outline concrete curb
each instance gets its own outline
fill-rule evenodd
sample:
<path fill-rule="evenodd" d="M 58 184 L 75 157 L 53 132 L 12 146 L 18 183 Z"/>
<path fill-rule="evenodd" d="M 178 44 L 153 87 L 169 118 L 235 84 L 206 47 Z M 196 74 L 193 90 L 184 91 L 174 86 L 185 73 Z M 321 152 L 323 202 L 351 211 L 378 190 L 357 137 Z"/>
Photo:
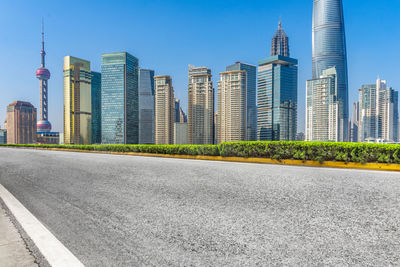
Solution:
<path fill-rule="evenodd" d="M 329 161 L 321 163 L 317 161 L 286 160 L 277 160 L 265 158 L 251 158 L 233 157 L 211 156 L 205 156 L 199 155 L 195 156 L 189 155 L 181 155 L 159 154 L 146 153 L 124 152 L 98 151 L 85 150 L 73 149 L 53 148 L 31 147 L 11 147 L 14 148 L 35 149 L 40 150 L 48 150 L 59 151 L 91 153 L 125 155 L 137 156 L 170 158 L 185 159 L 203 160 L 220 161 L 231 162 L 248 163 L 271 164 L 284 165 L 297 166 L 320 167 L 351 169 L 376 170 L 381 171 L 391 171 L 400 172 L 400 164 L 371 163 L 366 163 L 366 164 L 350 162 L 349 163 L 343 162 L 337 162 Z"/>
<path fill-rule="evenodd" d="M 32 252 L 40 265 L 41 266 L 64 267 L 75 266 L 77 267 L 84 266 L 55 236 L 36 218 L 3 186 L 0 183 L 0 198 L 2 203 L 6 208 L 7 212 L 13 217 L 18 226 L 17 228 L 22 232 L 22 236 L 24 240 L 28 240 L 28 245 L 33 245 L 34 250 L 38 253 Z"/>

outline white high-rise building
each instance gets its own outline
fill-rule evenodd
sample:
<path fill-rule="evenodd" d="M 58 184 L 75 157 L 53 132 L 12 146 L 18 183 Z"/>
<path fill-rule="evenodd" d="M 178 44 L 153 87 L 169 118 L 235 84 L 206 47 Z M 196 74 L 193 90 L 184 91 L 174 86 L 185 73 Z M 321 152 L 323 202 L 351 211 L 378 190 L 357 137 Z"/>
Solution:
<path fill-rule="evenodd" d="M 359 106 L 359 102 L 355 102 L 354 104 L 353 102 L 353 117 L 351 127 L 351 133 L 350 138 L 351 136 L 351 142 L 358 142 L 358 138 L 359 122 L 359 117 L 360 119 L 359 113 L 360 109 Z"/>
<path fill-rule="evenodd" d="M 336 68 L 334 67 L 329 69 L 324 70 L 320 78 L 307 81 L 306 104 L 306 141 L 339 141 L 339 118 L 338 113 L 339 103 L 338 98 L 337 75 Z"/>
<path fill-rule="evenodd" d="M 363 85 L 359 95 L 360 106 L 359 109 L 360 118 L 359 127 L 359 141 L 364 142 L 367 140 L 382 140 L 385 142 L 397 142 L 399 137 L 398 122 L 399 117 L 398 114 L 398 92 L 387 86 L 387 82 L 378 78 L 376 84 Z"/>

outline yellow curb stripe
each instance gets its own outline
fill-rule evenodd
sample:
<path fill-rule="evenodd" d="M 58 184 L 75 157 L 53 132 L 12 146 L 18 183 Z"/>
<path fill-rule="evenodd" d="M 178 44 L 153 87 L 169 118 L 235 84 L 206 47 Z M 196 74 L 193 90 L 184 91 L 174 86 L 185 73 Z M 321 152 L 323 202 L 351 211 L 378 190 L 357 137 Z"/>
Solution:
<path fill-rule="evenodd" d="M 155 157 L 169 158 L 188 159 L 219 161 L 233 162 L 250 163 L 271 164 L 286 165 L 298 166 L 321 167 L 337 168 L 356 169 L 376 170 L 385 171 L 396 171 L 400 172 L 400 164 L 372 163 L 366 163 L 366 164 L 351 162 L 348 163 L 344 162 L 338 162 L 328 161 L 321 163 L 317 161 L 286 160 L 277 160 L 265 158 L 254 158 L 232 157 L 210 156 L 194 155 L 182 155 L 160 154 L 147 153 L 125 152 L 102 151 L 73 149 L 55 148 L 31 147 L 26 147 L 41 150 L 67 151 L 72 152 L 97 153 L 103 154 L 126 155 L 136 156 Z M 16 148 L 22 148 L 21 146 Z"/>

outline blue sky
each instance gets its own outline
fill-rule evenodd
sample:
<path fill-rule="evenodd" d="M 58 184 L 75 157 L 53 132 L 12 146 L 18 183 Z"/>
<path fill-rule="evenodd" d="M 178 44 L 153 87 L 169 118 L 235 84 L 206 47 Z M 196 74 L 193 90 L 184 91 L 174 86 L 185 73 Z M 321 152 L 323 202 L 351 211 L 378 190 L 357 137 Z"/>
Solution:
<path fill-rule="evenodd" d="M 137 1 L 133 0 L 95 1 L 72 0 L 66 1 L 54 1 L 46 0 L 38 1 L 0 0 L 0 110 L 0 125 L 3 126 L 7 105 L 15 100 L 29 101 L 37 107 L 39 102 L 39 84 L 34 71 L 40 66 L 41 18 L 45 18 L 46 38 L 47 66 L 53 74 L 49 83 L 49 118 L 53 125 L 53 130 L 63 131 L 63 94 L 62 65 L 64 56 L 71 55 L 91 61 L 92 70 L 100 71 L 101 53 L 126 51 L 139 58 L 141 67 L 154 69 L 158 75 L 172 75 L 176 98 L 180 98 L 186 110 L 187 102 L 187 65 L 206 66 L 212 69 L 214 85 L 216 89 L 219 73 L 225 70 L 226 66 L 238 61 L 256 64 L 258 60 L 270 54 L 270 41 L 277 28 L 277 24 L 281 15 L 284 28 L 290 39 L 291 56 L 299 60 L 299 131 L 304 131 L 304 120 L 305 84 L 307 79 L 311 78 L 311 46 L 312 0 L 287 0 L 283 1 L 257 0 L 238 1 L 234 0 L 169 0 Z M 344 6 L 347 39 L 349 74 L 349 90 L 350 104 L 358 99 L 358 90 L 362 84 L 375 82 L 378 75 L 396 89 L 400 89 L 400 68 L 398 62 L 400 58 L 400 22 L 397 17 L 400 10 L 400 0 L 343 0 Z"/>

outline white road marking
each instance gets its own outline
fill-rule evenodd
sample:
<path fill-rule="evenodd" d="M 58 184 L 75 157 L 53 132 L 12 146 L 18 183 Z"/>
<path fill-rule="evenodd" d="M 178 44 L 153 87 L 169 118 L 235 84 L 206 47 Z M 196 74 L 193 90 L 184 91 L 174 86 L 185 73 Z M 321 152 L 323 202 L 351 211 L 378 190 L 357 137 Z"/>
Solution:
<path fill-rule="evenodd" d="M 77 267 L 84 266 L 50 231 L 36 218 L 5 188 L 0 183 L 0 197 L 18 222 L 26 233 L 34 243 L 41 253 L 51 266 L 56 267 Z"/>

